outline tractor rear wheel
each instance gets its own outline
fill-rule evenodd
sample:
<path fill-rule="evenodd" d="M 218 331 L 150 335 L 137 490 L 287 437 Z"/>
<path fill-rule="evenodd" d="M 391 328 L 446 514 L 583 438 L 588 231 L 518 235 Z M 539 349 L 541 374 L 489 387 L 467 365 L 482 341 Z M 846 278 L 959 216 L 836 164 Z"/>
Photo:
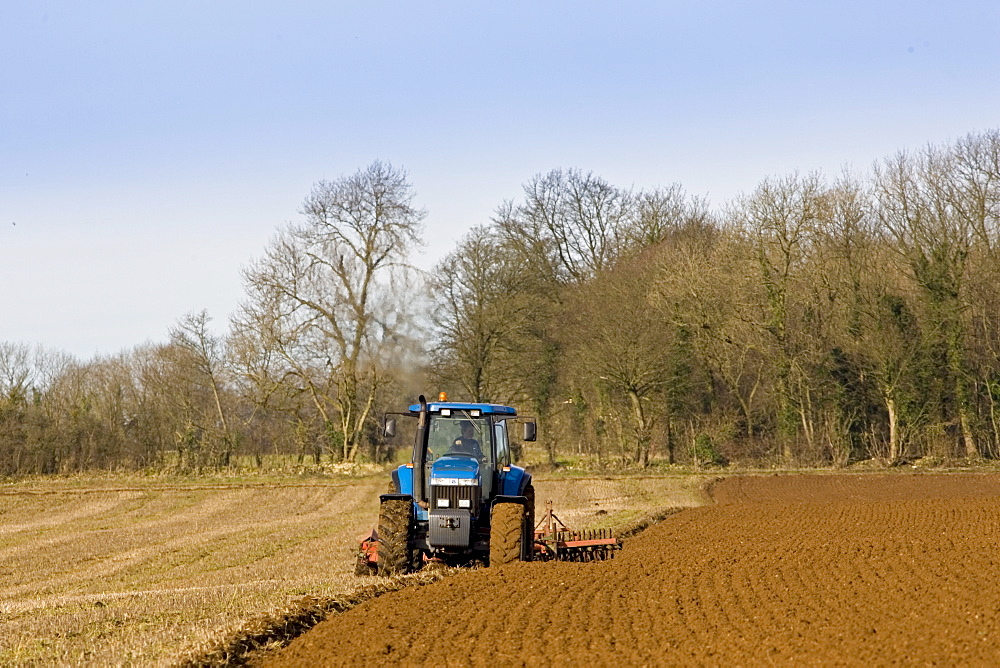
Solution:
<path fill-rule="evenodd" d="M 380 504 L 379 520 L 377 529 L 379 541 L 377 550 L 378 560 L 378 574 L 386 577 L 409 572 L 412 560 L 412 551 L 410 547 L 410 536 L 412 521 L 412 502 L 407 499 L 393 499 L 384 501 Z"/>
<path fill-rule="evenodd" d="M 523 561 L 532 561 L 534 550 L 535 509 L 535 494 L 533 485 L 529 483 L 524 490 L 524 496 L 526 497 L 525 508 L 526 519 L 525 520 L 525 532 L 522 557 Z"/>
<path fill-rule="evenodd" d="M 490 544 L 490 566 L 497 566 L 521 560 L 523 555 L 526 518 L 525 507 L 519 503 L 498 503 L 493 506 L 491 517 Z"/>

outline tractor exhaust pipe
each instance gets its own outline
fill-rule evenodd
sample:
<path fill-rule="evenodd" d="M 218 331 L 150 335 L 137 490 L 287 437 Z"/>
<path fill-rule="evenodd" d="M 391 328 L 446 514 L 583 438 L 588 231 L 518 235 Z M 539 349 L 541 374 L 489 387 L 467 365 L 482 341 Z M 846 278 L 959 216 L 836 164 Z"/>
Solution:
<path fill-rule="evenodd" d="M 422 505 L 427 503 L 424 471 L 425 467 L 428 415 L 428 405 L 423 394 L 418 399 L 420 407 L 416 432 L 413 457 L 414 472 L 413 487 L 415 500 Z"/>

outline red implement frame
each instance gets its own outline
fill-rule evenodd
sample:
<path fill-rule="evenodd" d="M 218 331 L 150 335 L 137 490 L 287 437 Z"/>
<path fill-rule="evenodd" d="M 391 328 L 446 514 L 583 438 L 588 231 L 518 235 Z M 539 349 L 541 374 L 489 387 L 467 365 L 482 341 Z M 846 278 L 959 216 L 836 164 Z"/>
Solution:
<path fill-rule="evenodd" d="M 611 529 L 599 529 L 576 531 L 570 529 L 553 513 L 551 501 L 547 501 L 545 513 L 537 524 L 534 530 L 534 560 L 593 561 L 612 559 L 615 551 L 621 549 L 620 540 L 614 537 Z"/>
<path fill-rule="evenodd" d="M 377 550 L 378 546 L 378 539 L 377 532 L 374 528 L 373 530 L 361 538 L 359 542 L 359 549 L 357 555 L 357 562 L 355 568 L 355 575 L 373 575 L 377 572 L 378 554 Z"/>

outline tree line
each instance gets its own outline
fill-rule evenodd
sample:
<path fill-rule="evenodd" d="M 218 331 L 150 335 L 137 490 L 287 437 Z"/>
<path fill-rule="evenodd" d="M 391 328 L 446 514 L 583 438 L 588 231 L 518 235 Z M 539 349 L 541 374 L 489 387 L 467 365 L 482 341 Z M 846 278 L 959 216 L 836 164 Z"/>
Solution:
<path fill-rule="evenodd" d="M 385 461 L 395 452 L 379 435 L 379 416 L 408 404 L 418 392 L 448 390 L 453 398 L 513 404 L 537 419 L 548 460 L 579 456 L 606 465 L 648 466 L 660 462 L 838 465 L 870 457 L 888 465 L 927 456 L 936 460 L 994 458 L 1000 454 L 1000 256 L 1000 132 L 993 130 L 887 157 L 865 174 L 794 174 L 764 179 L 754 190 L 714 209 L 676 184 L 647 191 L 618 187 L 589 172 L 559 169 L 529 179 L 519 197 L 501 203 L 491 220 L 470 230 L 432 272 L 423 275 L 408 264 L 425 219 L 405 172 L 381 161 L 335 181 L 316 183 L 302 205 L 300 221 L 285 226 L 243 271 L 245 298 L 223 334 L 216 334 L 205 311 L 183 316 L 170 331 L 166 342 L 84 362 L 22 344 L 0 344 L 0 474 L 63 472 L 97 468 L 214 468 L 281 455 L 314 461 Z"/>

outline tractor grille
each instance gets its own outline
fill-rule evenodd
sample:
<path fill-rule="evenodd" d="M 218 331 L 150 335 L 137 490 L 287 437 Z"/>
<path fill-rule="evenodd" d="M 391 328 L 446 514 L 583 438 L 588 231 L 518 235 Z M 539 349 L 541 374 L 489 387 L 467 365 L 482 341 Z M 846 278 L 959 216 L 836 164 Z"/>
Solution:
<path fill-rule="evenodd" d="M 471 486 L 431 485 L 431 509 L 443 508 L 438 503 L 438 499 L 445 499 L 449 502 L 446 507 L 453 510 L 460 509 L 469 509 L 473 517 L 479 516 L 480 490 L 479 485 Z M 469 506 L 460 505 L 459 500 L 469 500 Z"/>

